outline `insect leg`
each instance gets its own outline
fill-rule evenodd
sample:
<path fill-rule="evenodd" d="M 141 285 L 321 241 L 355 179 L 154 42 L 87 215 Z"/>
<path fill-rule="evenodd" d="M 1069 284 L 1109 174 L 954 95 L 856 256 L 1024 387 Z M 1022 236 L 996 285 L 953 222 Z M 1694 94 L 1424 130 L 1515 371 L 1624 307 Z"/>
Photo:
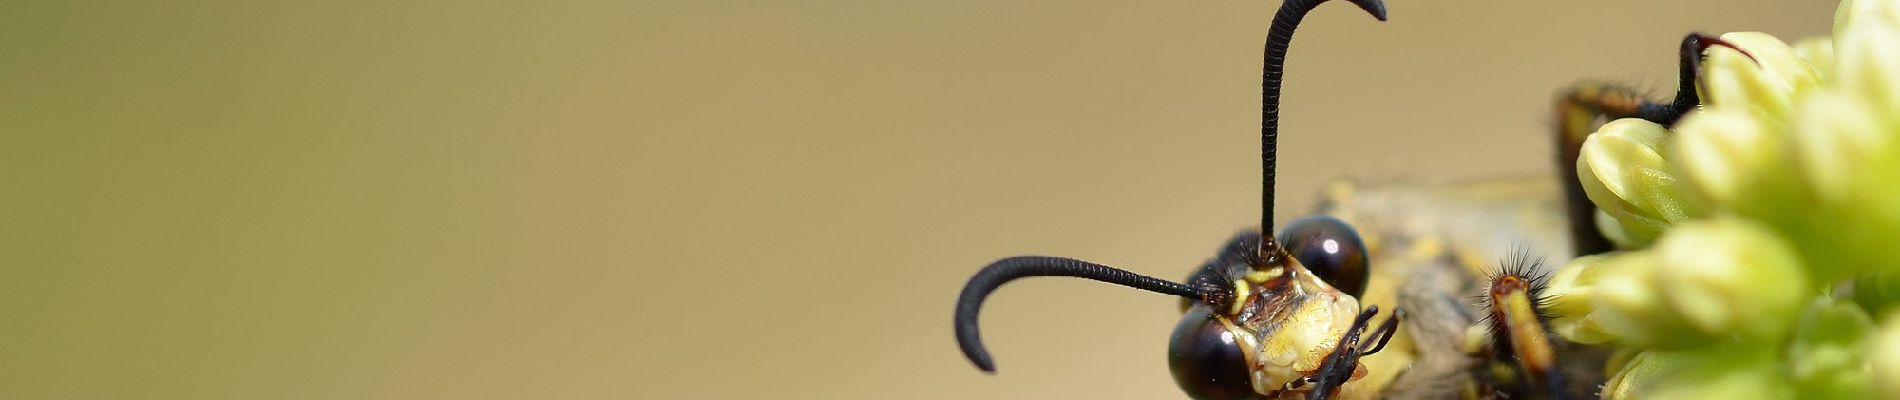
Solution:
<path fill-rule="evenodd" d="M 1490 285 L 1483 295 L 1488 313 L 1486 318 L 1495 351 L 1510 358 L 1514 358 L 1519 369 L 1534 387 L 1540 387 L 1551 394 L 1551 398 L 1561 398 L 1565 389 L 1562 372 L 1557 370 L 1557 354 L 1545 328 L 1548 318 L 1544 311 L 1550 298 L 1542 293 L 1547 283 L 1548 276 L 1538 272 L 1542 259 L 1532 260 L 1527 252 L 1518 252 L 1502 263 L 1500 271 L 1492 277 Z"/>
<path fill-rule="evenodd" d="M 1405 311 L 1399 308 L 1368 335 L 1366 329 L 1370 319 L 1378 313 L 1378 306 L 1369 306 L 1357 316 L 1343 337 L 1321 365 L 1320 369 L 1306 379 L 1316 385 L 1309 394 L 1309 400 L 1329 399 L 1339 387 L 1353 378 L 1356 371 L 1360 369 L 1359 359 L 1382 350 L 1390 339 L 1396 334 L 1399 322 L 1405 318 Z M 1377 338 L 1376 342 L 1361 342 L 1361 337 Z"/>
<path fill-rule="evenodd" d="M 1717 37 L 1692 32 L 1682 40 L 1679 49 L 1679 79 L 1676 94 L 1667 103 L 1649 100 L 1632 88 L 1599 81 L 1587 81 L 1576 84 L 1559 96 L 1555 109 L 1557 122 L 1559 181 L 1564 183 L 1568 217 L 1574 253 L 1578 255 L 1596 254 L 1612 250 L 1612 245 L 1595 226 L 1595 207 L 1587 198 L 1577 177 L 1577 161 L 1583 142 L 1600 122 L 1623 118 L 1639 118 L 1670 127 L 1685 114 L 1701 104 L 1697 88 L 1702 77 L 1700 66 L 1704 51 L 1711 46 L 1721 46 L 1741 50 L 1732 44 Z"/>
<path fill-rule="evenodd" d="M 1360 352 L 1361 357 L 1375 354 L 1382 350 L 1397 331 L 1398 322 L 1402 320 L 1407 316 L 1403 308 L 1395 310 L 1393 315 L 1389 317 L 1377 328 L 1373 332 L 1370 336 L 1379 338 L 1375 344 L 1371 349 Z"/>
<path fill-rule="evenodd" d="M 1358 367 L 1359 349 L 1359 339 L 1369 321 L 1378 311 L 1378 306 L 1369 306 L 1359 314 L 1332 351 L 1311 378 L 1317 386 L 1309 393 L 1309 400 L 1320 400 L 1329 399 L 1337 388 L 1350 380 L 1352 373 Z"/>

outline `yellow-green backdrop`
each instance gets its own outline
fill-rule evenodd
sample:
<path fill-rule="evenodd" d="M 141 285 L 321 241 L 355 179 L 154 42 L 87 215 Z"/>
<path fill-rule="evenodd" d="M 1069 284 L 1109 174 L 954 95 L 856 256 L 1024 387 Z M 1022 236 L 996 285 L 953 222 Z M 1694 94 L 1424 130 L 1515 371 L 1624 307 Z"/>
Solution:
<path fill-rule="evenodd" d="M 993 297 L 985 321 L 1001 375 L 978 374 L 957 352 L 950 331 L 951 303 L 966 276 L 996 257 L 1028 253 L 1075 256 L 1169 277 L 1180 276 L 1257 217 L 1257 134 L 1260 45 L 1275 0 L 725 1 L 586 2 L 0 2 L 0 399 L 604 399 L 1175 398 L 1162 356 L 1176 301 L 1095 284 L 1047 279 L 1014 284 Z M 1307 20 L 1292 50 L 1281 150 L 1280 215 L 1286 219 L 1306 207 L 1319 183 L 1334 177 L 1435 180 L 1549 172 L 1547 108 L 1556 89 L 1577 78 L 1603 78 L 1672 91 L 1677 40 L 1688 31 L 1762 30 L 1786 37 L 1825 33 L 1834 5 L 1816 1 L 1391 1 L 1391 22 L 1377 23 L 1345 5 L 1325 5 Z"/>

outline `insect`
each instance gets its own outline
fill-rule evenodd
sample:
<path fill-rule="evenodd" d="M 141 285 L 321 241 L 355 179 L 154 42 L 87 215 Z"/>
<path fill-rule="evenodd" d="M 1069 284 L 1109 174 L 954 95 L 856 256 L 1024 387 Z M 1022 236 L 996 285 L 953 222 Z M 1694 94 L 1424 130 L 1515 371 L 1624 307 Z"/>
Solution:
<path fill-rule="evenodd" d="M 1574 159 L 1583 139 L 1602 118 L 1639 117 L 1668 125 L 1699 103 L 1694 90 L 1701 50 L 1724 42 L 1708 36 L 1691 35 L 1682 42 L 1682 90 L 1668 103 L 1646 101 L 1635 91 L 1603 83 L 1582 83 L 1559 98 L 1559 145 L 1560 185 L 1547 179 L 1458 183 L 1430 186 L 1337 182 L 1327 188 L 1315 215 L 1297 219 L 1272 236 L 1276 148 L 1283 67 L 1293 32 L 1305 15 L 1326 0 L 1287 0 L 1277 12 L 1267 35 L 1263 76 L 1261 229 L 1240 231 L 1186 280 L 1177 282 L 1070 258 L 1034 256 L 1006 257 L 983 268 L 966 283 L 955 306 L 954 325 L 960 350 L 981 370 L 993 373 L 997 367 L 979 338 L 978 317 L 984 298 L 1003 284 L 1025 277 L 1052 276 L 1082 278 L 1180 297 L 1184 314 L 1170 336 L 1168 362 L 1175 381 L 1186 394 L 1196 399 L 1584 397 L 1603 381 L 1604 351 L 1572 345 L 1546 333 L 1541 288 L 1549 267 L 1533 254 L 1590 254 L 1610 249 L 1592 222 L 1596 211 L 1576 183 Z M 1381 0 L 1347 0 L 1383 22 L 1387 16 Z"/>

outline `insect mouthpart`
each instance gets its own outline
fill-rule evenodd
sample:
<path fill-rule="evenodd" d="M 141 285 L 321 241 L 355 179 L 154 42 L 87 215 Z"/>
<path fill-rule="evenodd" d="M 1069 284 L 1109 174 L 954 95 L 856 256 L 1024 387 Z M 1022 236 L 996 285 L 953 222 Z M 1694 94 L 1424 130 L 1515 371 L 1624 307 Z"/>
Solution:
<path fill-rule="evenodd" d="M 1171 335 L 1169 358 L 1176 382 L 1194 398 L 1209 399 L 1299 396 L 1317 387 L 1315 378 L 1329 357 L 1353 328 L 1355 316 L 1360 313 L 1359 301 L 1355 297 L 1336 288 L 1291 256 L 1259 258 L 1276 261 L 1265 264 L 1226 266 L 1239 275 L 1228 283 L 1233 287 L 1234 302 L 1223 310 L 1206 303 L 1193 305 Z M 1364 367 L 1358 367 L 1346 381 L 1364 375 Z"/>

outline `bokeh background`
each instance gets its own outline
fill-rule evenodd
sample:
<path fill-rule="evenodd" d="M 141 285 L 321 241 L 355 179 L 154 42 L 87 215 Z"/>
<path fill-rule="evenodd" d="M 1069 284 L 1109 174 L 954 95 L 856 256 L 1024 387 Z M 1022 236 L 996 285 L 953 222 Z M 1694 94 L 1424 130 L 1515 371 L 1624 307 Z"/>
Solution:
<path fill-rule="evenodd" d="M 0 2 L 0 398 L 14 399 L 963 398 L 1177 398 L 1162 358 L 1175 300 L 1083 282 L 1044 279 L 1014 284 L 992 297 L 984 322 L 1002 374 L 979 374 L 955 351 L 949 323 L 953 299 L 966 276 L 996 257 L 1028 253 L 1076 256 L 1163 276 L 1183 276 L 1231 233 L 1256 221 L 1259 46 L 1275 1 L 1032 0 L 398 2 Z M 1281 154 L 1280 218 L 1298 215 L 1324 180 L 1341 177 L 1435 181 L 1550 172 L 1546 117 L 1554 91 L 1577 78 L 1601 78 L 1672 91 L 1677 41 L 1685 32 L 1759 30 L 1791 38 L 1826 32 L 1834 4 L 1814 1 L 1390 1 L 1391 22 L 1378 23 L 1346 5 L 1327 4 L 1307 20 L 1292 51 Z"/>

